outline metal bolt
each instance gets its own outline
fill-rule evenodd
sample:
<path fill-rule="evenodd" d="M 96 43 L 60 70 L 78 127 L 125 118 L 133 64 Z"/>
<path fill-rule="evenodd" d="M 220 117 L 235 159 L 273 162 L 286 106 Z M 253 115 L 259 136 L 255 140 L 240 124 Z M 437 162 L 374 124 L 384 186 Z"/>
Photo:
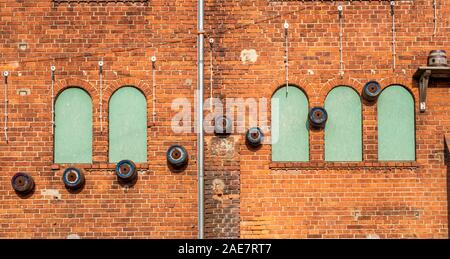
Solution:
<path fill-rule="evenodd" d="M 98 64 L 99 66 L 103 66 L 104 62 L 103 64 L 103 61 L 99 61 Z"/>
<path fill-rule="evenodd" d="M 56 69 L 56 67 L 55 66 L 51 66 L 51 71 L 55 71 Z"/>
<path fill-rule="evenodd" d="M 9 75 L 9 71 L 4 71 L 3 74 L 3 76 L 8 77 Z"/>
<path fill-rule="evenodd" d="M 210 38 L 209 41 L 209 43 L 213 44 L 214 43 L 214 39 L 212 38 Z"/>
<path fill-rule="evenodd" d="M 152 62 L 156 62 L 157 59 L 156 56 L 152 56 L 151 59 Z"/>
<path fill-rule="evenodd" d="M 285 21 L 284 25 L 283 25 L 285 29 L 288 29 L 289 27 L 289 25 L 287 21 Z"/>
<path fill-rule="evenodd" d="M 342 11 L 343 9 L 343 8 L 340 4 L 338 7 L 338 11 Z"/>

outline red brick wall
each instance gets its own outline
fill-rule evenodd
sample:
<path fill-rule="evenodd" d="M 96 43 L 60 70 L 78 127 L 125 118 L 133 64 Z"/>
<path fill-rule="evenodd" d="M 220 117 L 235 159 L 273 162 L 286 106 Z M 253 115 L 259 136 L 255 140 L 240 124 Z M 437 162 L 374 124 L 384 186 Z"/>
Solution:
<path fill-rule="evenodd" d="M 73 233 L 82 237 L 195 238 L 197 230 L 196 134 L 176 134 L 171 131 L 170 121 L 175 112 L 170 109 L 173 98 L 185 97 L 193 101 L 196 84 L 196 1 L 168 1 L 154 0 L 147 3 L 89 3 L 53 5 L 50 0 L 26 1 L 0 0 L 0 70 L 9 70 L 9 143 L 2 138 L 0 144 L 0 238 L 64 238 Z M 214 38 L 214 97 L 270 98 L 275 89 L 285 83 L 283 21 L 289 21 L 290 82 L 304 89 L 312 106 L 322 104 L 329 90 L 339 84 L 349 85 L 360 91 L 365 82 L 374 78 L 384 87 L 393 84 L 402 84 L 414 94 L 416 106 L 417 161 L 412 163 L 381 163 L 377 161 L 377 140 L 376 105 L 363 104 L 363 163 L 324 163 L 323 131 L 310 132 L 310 162 L 302 164 L 271 163 L 271 145 L 264 145 L 259 149 L 248 149 L 241 133 L 234 133 L 224 140 L 208 135 L 205 141 L 206 237 L 278 238 L 365 237 L 395 238 L 399 237 L 448 238 L 448 166 L 444 162 L 444 134 L 450 134 L 450 85 L 448 81 L 432 82 L 428 94 L 427 113 L 418 113 L 418 87 L 411 77 L 418 66 L 425 65 L 429 50 L 450 48 L 449 1 L 439 0 L 438 33 L 433 37 L 432 0 L 401 1 L 396 8 L 396 27 L 397 68 L 392 70 L 390 2 L 382 1 L 356 1 L 344 4 L 343 77 L 339 76 L 339 34 L 337 4 L 331 1 L 279 2 L 238 0 L 232 1 L 206 1 L 206 34 Z M 50 64 L 56 65 L 57 91 L 72 84 L 82 87 L 93 97 L 94 117 L 93 165 L 86 168 L 86 187 L 77 194 L 68 192 L 60 181 L 64 166 L 52 166 Z M 147 96 L 149 121 L 152 113 L 152 89 L 150 56 L 158 57 L 156 77 L 157 122 L 148 129 L 148 164 L 142 164 L 138 182 L 130 188 L 119 185 L 108 162 L 107 103 L 112 92 L 121 85 L 132 84 L 141 88 Z M 173 143 L 182 143 L 190 153 L 189 165 L 183 172 L 174 172 L 166 166 L 165 151 Z M 26 198 L 19 198 L 10 187 L 11 176 L 18 171 L 29 172 L 34 178 L 37 186 L 34 194 Z M 104 65 L 103 123 L 104 131 L 100 133 L 98 59 L 104 57 Z M 240 54 L 243 49 L 255 49 L 258 55 L 257 62 L 242 64 Z M 30 88 L 30 95 L 18 96 L 17 89 Z M 27 50 L 18 49 L 19 42 L 27 42 Z M 226 142 L 225 149 L 218 141 Z M 206 94 L 209 83 L 206 79 Z"/>

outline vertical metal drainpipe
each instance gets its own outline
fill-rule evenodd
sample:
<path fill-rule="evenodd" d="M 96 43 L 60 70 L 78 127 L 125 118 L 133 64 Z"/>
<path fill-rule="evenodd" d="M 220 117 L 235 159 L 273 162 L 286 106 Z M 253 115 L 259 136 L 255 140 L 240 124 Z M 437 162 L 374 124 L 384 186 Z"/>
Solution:
<path fill-rule="evenodd" d="M 198 64 L 197 83 L 197 96 L 198 100 L 197 102 L 198 106 L 197 115 L 197 152 L 198 158 L 197 162 L 198 176 L 198 238 L 203 240 L 204 236 L 204 141 L 203 118 L 203 110 L 204 76 L 204 30 L 203 26 L 204 12 L 204 0 L 198 0 L 198 5 L 197 22 L 198 26 L 197 47 L 197 52 L 198 56 L 197 60 Z"/>

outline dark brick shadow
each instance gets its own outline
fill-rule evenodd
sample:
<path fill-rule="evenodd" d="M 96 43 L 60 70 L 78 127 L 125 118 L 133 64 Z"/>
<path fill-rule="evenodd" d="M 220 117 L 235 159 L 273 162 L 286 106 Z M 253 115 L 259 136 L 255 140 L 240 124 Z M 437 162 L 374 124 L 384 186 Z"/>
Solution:
<path fill-rule="evenodd" d="M 34 186 L 32 190 L 30 192 L 26 193 L 22 193 L 15 191 L 16 195 L 21 199 L 27 199 L 31 197 L 35 192 L 36 186 Z"/>
<path fill-rule="evenodd" d="M 372 106 L 376 105 L 377 101 L 378 100 L 369 101 L 363 98 L 361 98 L 362 104 L 366 106 Z"/>
<path fill-rule="evenodd" d="M 257 145 L 259 146 L 255 146 L 251 145 L 246 139 L 245 144 L 248 150 L 253 151 L 251 152 L 255 152 L 259 150 L 260 150 L 263 144 Z"/>
<path fill-rule="evenodd" d="M 65 186 L 65 189 L 71 194 L 77 194 L 81 193 L 84 190 L 85 184 L 84 182 L 83 185 L 78 188 L 74 189 L 68 188 L 70 187 Z"/>

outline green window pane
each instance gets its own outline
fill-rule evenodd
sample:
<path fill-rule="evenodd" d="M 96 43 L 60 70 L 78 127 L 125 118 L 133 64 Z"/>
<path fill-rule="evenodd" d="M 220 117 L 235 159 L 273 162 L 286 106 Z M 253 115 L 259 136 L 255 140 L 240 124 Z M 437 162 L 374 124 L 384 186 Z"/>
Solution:
<path fill-rule="evenodd" d="M 292 86 L 287 90 L 285 86 L 277 90 L 274 94 L 271 101 L 271 119 L 272 123 L 271 127 L 272 141 L 272 161 L 309 161 L 309 133 L 307 117 L 308 115 L 308 101 L 305 94 L 298 88 Z"/>
<path fill-rule="evenodd" d="M 55 105 L 55 136 L 54 163 L 92 163 L 92 101 L 89 95 L 83 90 L 79 88 L 69 88 L 65 90 L 57 97 Z"/>
<path fill-rule="evenodd" d="M 356 91 L 349 87 L 341 86 L 335 88 L 329 92 L 325 101 L 325 106 L 328 116 L 325 128 L 325 161 L 362 161 L 362 135 L 361 112 L 361 104 L 360 97 Z"/>
<path fill-rule="evenodd" d="M 411 161 L 415 160 L 415 130 L 414 107 L 414 101 L 412 95 L 403 87 L 398 85 L 394 85 L 383 90 L 378 99 L 377 107 L 378 109 L 378 159 L 382 161 L 403 161 L 401 160 Z"/>
<path fill-rule="evenodd" d="M 112 96 L 109 103 L 109 161 L 113 163 L 126 159 L 136 162 L 147 162 L 147 106 L 145 96 L 137 89 L 133 87 L 127 86 L 119 89 Z"/>

